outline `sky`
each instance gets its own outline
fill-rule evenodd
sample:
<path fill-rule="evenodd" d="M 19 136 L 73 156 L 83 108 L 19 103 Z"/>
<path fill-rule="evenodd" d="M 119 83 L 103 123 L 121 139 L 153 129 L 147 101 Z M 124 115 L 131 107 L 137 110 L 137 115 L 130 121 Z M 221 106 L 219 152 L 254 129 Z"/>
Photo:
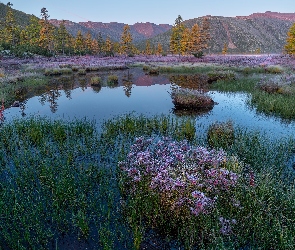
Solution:
<path fill-rule="evenodd" d="M 40 17 L 40 10 L 44 7 L 47 9 L 51 19 L 68 20 L 75 22 L 83 22 L 87 21 L 102 22 L 117 22 L 129 24 L 133 24 L 137 22 L 149 22 L 159 24 L 173 24 L 178 15 L 181 15 L 184 20 L 195 18 L 207 15 L 232 17 L 234 16 L 249 15 L 257 12 L 263 13 L 266 11 L 272 11 L 284 13 L 295 13 L 295 0 L 9 0 L 13 4 L 13 8 L 35 16 Z M 0 2 L 7 4 L 8 0 L 0 0 Z"/>

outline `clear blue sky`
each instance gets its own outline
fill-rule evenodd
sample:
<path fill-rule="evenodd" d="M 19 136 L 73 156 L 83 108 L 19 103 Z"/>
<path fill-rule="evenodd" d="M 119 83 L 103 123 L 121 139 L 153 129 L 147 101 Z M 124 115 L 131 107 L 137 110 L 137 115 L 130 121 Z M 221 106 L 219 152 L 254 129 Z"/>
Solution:
<path fill-rule="evenodd" d="M 240 15 L 248 15 L 257 12 L 273 11 L 287 13 L 295 13 L 295 0 L 144 0 L 146 1 L 138 0 L 11 0 L 14 9 L 20 10 L 29 14 L 33 14 L 39 17 L 41 8 L 44 7 L 47 9 L 51 19 L 61 19 L 70 20 L 76 22 L 90 21 L 107 22 L 120 22 L 130 24 L 137 22 L 152 22 L 157 24 L 164 23 L 173 24 L 176 17 L 180 14 L 184 20 L 190 19 L 206 15 L 225 16 L 230 17 Z M 1 2 L 6 4 L 9 0 L 0 0 Z"/>

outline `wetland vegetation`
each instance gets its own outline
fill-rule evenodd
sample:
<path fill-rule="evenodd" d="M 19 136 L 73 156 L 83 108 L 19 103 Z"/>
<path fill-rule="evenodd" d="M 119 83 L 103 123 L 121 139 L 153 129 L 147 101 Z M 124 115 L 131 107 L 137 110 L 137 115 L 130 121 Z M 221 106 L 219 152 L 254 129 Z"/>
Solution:
<path fill-rule="evenodd" d="M 10 105 L 17 101 L 25 104 L 30 97 L 39 96 L 40 102 L 57 101 L 51 110 L 56 112 L 58 99 L 63 89 L 70 97 L 76 88 L 92 90 L 96 96 L 123 89 L 126 99 L 131 99 L 139 86 L 164 85 L 162 90 L 179 88 L 185 94 L 196 93 L 215 99 L 211 93 L 246 93 L 249 107 L 259 115 L 263 113 L 268 117 L 277 117 L 283 121 L 294 122 L 295 115 L 294 106 L 295 74 L 291 64 L 262 64 L 261 58 L 248 60 L 223 56 L 215 60 L 179 57 L 130 59 L 128 63 L 116 62 L 111 57 L 109 63 L 104 62 L 108 70 L 99 70 L 100 58 L 97 64 L 80 65 L 75 61 L 50 62 L 42 68 L 34 64 L 24 64 L 14 71 L 3 67 L 0 93 L 5 105 L 1 110 L 0 167 L 0 242 L 3 249 L 203 249 L 294 249 L 295 209 L 294 165 L 295 142 L 292 134 L 288 137 L 270 137 L 261 131 L 254 131 L 244 126 L 235 124 L 234 120 L 225 121 L 213 120 L 203 131 L 196 123 L 201 112 L 191 112 L 186 105 L 174 105 L 172 91 L 164 96 L 170 103 L 166 115 L 132 114 L 119 116 L 99 123 L 91 117 L 70 120 L 38 117 L 17 118 L 9 117 Z M 151 93 L 146 86 L 144 92 L 152 94 L 148 98 L 154 102 L 158 89 Z M 95 107 L 98 112 L 107 106 Z M 151 69 L 158 74 L 150 73 Z M 292 60 L 281 58 L 277 60 Z"/>

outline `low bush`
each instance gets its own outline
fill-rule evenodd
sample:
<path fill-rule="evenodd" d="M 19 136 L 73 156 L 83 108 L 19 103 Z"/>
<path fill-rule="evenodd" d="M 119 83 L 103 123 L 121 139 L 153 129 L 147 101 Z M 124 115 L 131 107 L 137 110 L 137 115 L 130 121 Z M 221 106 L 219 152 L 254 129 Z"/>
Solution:
<path fill-rule="evenodd" d="M 211 108 L 214 106 L 214 102 L 210 96 L 198 90 L 186 89 L 179 88 L 177 89 L 173 89 L 171 93 L 171 95 L 172 101 L 176 109 L 202 109 Z"/>

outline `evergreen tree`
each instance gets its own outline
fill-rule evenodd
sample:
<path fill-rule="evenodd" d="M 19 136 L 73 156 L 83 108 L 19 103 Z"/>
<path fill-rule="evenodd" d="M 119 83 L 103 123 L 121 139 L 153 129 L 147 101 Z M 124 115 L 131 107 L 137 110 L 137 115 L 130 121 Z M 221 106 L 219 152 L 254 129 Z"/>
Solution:
<path fill-rule="evenodd" d="M 51 55 L 54 51 L 54 34 L 55 28 L 49 22 L 49 17 L 48 12 L 46 8 L 42 8 L 41 11 L 41 18 L 40 23 L 41 27 L 40 31 L 39 42 L 40 47 L 41 47 L 49 51 L 49 52 Z"/>
<path fill-rule="evenodd" d="M 161 44 L 159 43 L 158 42 L 157 49 L 157 55 L 160 56 L 163 54 L 163 48 Z"/>
<path fill-rule="evenodd" d="M 74 50 L 76 54 L 82 55 L 84 53 L 85 49 L 84 45 L 85 45 L 84 37 L 83 36 L 81 30 L 78 30 L 75 40 L 74 45 Z"/>
<path fill-rule="evenodd" d="M 202 27 L 200 31 L 200 43 L 201 51 L 204 52 L 204 50 L 208 49 L 209 45 L 209 40 L 211 39 L 210 34 L 210 26 L 209 19 L 206 17 L 204 17 L 202 23 Z"/>
<path fill-rule="evenodd" d="M 190 53 L 195 54 L 197 54 L 201 52 L 202 51 L 200 41 L 200 29 L 197 23 L 193 25 L 191 30 L 190 43 L 189 49 Z"/>
<path fill-rule="evenodd" d="M 93 39 L 92 38 L 91 49 L 92 54 L 96 55 L 100 53 L 100 49 L 98 41 L 99 40 Z"/>
<path fill-rule="evenodd" d="M 86 35 L 85 42 L 85 52 L 88 54 L 92 54 L 92 36 L 89 30 Z"/>
<path fill-rule="evenodd" d="M 13 12 L 12 8 L 13 4 L 9 2 L 7 4 L 7 10 L 4 23 L 3 28 L 1 31 L 1 41 L 10 46 L 16 46 L 19 41 L 20 34 L 20 30 L 18 26 L 17 25 Z"/>
<path fill-rule="evenodd" d="M 98 54 L 102 53 L 103 51 L 103 49 L 105 45 L 105 43 L 102 37 L 101 32 L 99 32 L 97 39 L 99 49 Z"/>
<path fill-rule="evenodd" d="M 120 52 L 121 54 L 125 54 L 130 55 L 132 52 L 133 47 L 132 42 L 133 39 L 131 34 L 130 32 L 130 28 L 128 24 L 124 26 L 122 36 L 121 35 Z"/>
<path fill-rule="evenodd" d="M 40 31 L 42 27 L 40 23 L 38 18 L 34 16 L 31 16 L 30 19 L 30 23 L 26 28 L 21 31 L 20 36 L 20 44 L 23 45 L 28 45 L 34 47 L 38 47 L 39 45 L 39 43 Z"/>
<path fill-rule="evenodd" d="M 150 46 L 150 41 L 148 40 L 146 41 L 145 54 L 147 55 L 151 55 L 152 53 L 151 44 Z"/>
<path fill-rule="evenodd" d="M 109 36 L 108 36 L 106 40 L 104 50 L 107 56 L 109 56 L 113 55 L 113 44 Z"/>
<path fill-rule="evenodd" d="M 170 39 L 170 50 L 172 54 L 181 54 L 181 42 L 183 34 L 185 28 L 183 24 L 182 25 L 183 20 L 181 16 L 179 14 L 172 29 L 172 33 Z"/>
<path fill-rule="evenodd" d="M 69 52 L 71 45 L 71 36 L 66 29 L 65 25 L 65 21 L 63 19 L 57 31 L 56 39 L 56 43 L 57 51 L 62 54 L 63 54 L 64 56 L 65 52 Z"/>
<path fill-rule="evenodd" d="M 222 50 L 222 54 L 225 55 L 227 54 L 228 48 L 227 43 L 225 43 L 223 49 Z"/>
<path fill-rule="evenodd" d="M 188 54 L 189 50 L 191 46 L 190 47 L 191 41 L 191 32 L 189 28 L 185 28 L 182 35 L 181 44 L 181 54 L 184 55 Z"/>
<path fill-rule="evenodd" d="M 286 53 L 291 55 L 295 55 L 295 23 L 294 23 L 289 30 L 287 34 L 287 38 L 285 47 L 284 48 Z"/>

